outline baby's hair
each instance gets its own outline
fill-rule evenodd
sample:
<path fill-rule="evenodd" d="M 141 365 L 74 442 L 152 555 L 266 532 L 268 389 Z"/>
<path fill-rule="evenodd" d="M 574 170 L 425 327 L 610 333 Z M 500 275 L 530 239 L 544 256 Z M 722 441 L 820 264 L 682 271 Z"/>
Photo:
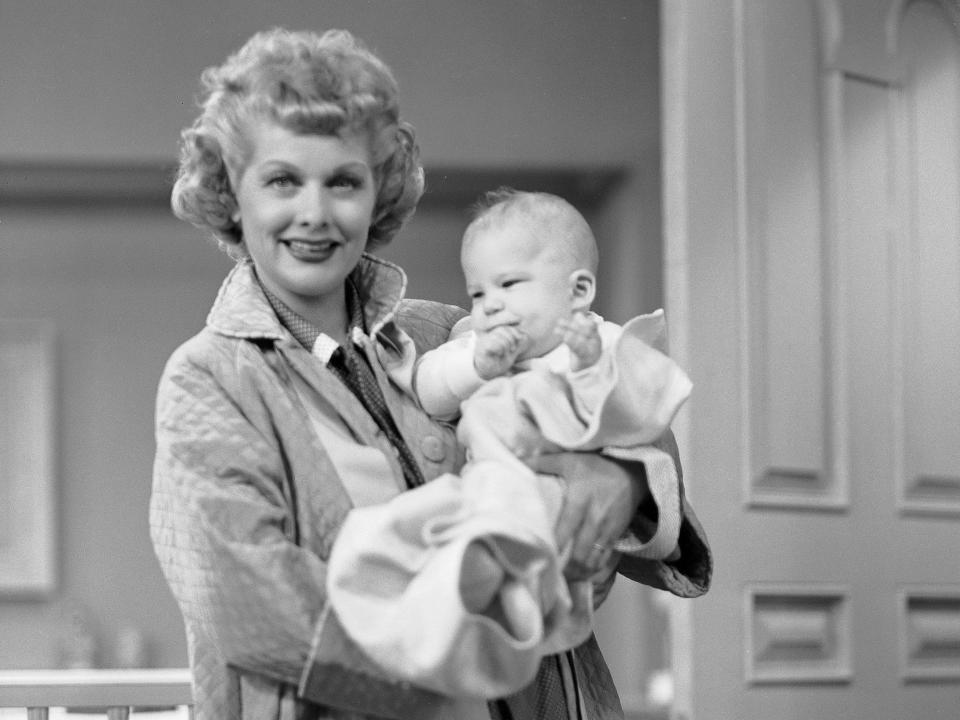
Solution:
<path fill-rule="evenodd" d="M 518 220 L 529 223 L 537 239 L 548 242 L 551 248 L 565 255 L 573 268 L 584 268 L 596 274 L 598 263 L 598 251 L 594 234 L 584 217 L 571 203 L 560 197 L 546 192 L 522 191 L 506 186 L 485 193 L 471 209 L 472 219 L 464 234 L 464 243 L 468 242 L 476 232 L 508 222 Z"/>
<path fill-rule="evenodd" d="M 367 246 L 370 250 L 388 243 L 414 211 L 425 186 L 413 127 L 400 118 L 397 83 L 389 67 L 347 31 L 331 30 L 321 34 L 274 29 L 256 34 L 221 65 L 207 68 L 202 75 L 201 115 L 181 135 L 179 168 L 170 203 L 176 216 L 213 232 L 223 247 L 233 254 L 244 255 L 242 227 L 233 219 L 237 208 L 234 183 L 250 158 L 249 123 L 269 119 L 295 133 L 335 136 L 348 132 L 362 132 L 369 138 L 377 194 Z"/>

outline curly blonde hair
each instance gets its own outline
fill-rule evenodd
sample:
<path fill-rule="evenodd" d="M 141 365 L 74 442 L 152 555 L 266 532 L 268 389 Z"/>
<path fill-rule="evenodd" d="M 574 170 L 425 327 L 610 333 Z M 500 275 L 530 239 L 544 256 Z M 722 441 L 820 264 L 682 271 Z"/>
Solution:
<path fill-rule="evenodd" d="M 231 177 L 238 178 L 252 151 L 247 135 L 248 122 L 269 118 L 296 133 L 328 135 L 362 131 L 369 138 L 377 193 L 367 244 L 368 251 L 387 244 L 414 212 L 425 186 L 414 129 L 399 116 L 398 87 L 390 68 L 347 31 L 331 30 L 321 34 L 274 29 L 254 35 L 221 65 L 208 68 L 202 74 L 201 115 L 181 133 L 179 168 L 170 200 L 174 215 L 199 227 L 211 230 L 224 249 L 234 256 L 245 255 L 242 228 L 233 218 L 238 207 Z"/>

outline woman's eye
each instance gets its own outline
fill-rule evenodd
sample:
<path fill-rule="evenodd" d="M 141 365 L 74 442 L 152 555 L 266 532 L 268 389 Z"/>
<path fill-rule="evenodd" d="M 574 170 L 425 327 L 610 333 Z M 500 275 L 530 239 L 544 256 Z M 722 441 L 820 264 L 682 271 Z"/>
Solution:
<path fill-rule="evenodd" d="M 268 177 L 267 184 L 269 186 L 280 188 L 288 188 L 294 186 L 294 178 L 288 174 L 279 174 Z"/>
<path fill-rule="evenodd" d="M 345 175 L 335 177 L 331 181 L 331 186 L 336 187 L 354 189 L 358 188 L 362 185 L 362 181 L 356 177 Z"/>

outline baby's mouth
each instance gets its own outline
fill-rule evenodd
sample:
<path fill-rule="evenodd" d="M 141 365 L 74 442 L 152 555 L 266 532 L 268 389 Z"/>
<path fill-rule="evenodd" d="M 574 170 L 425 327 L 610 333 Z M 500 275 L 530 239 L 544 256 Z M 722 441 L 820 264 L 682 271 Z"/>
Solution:
<path fill-rule="evenodd" d="M 498 321 L 483 326 L 480 330 L 481 332 L 488 333 L 502 327 L 517 327 L 519 330 L 519 322 L 515 321 Z"/>

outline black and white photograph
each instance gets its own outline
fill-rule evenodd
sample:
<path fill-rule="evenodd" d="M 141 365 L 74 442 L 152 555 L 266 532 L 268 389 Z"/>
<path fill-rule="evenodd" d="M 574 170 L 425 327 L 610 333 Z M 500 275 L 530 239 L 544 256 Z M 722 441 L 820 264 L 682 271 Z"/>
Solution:
<path fill-rule="evenodd" d="M 0 0 L 0 720 L 956 720 L 960 714 L 960 0 L 143 0 Z"/>

